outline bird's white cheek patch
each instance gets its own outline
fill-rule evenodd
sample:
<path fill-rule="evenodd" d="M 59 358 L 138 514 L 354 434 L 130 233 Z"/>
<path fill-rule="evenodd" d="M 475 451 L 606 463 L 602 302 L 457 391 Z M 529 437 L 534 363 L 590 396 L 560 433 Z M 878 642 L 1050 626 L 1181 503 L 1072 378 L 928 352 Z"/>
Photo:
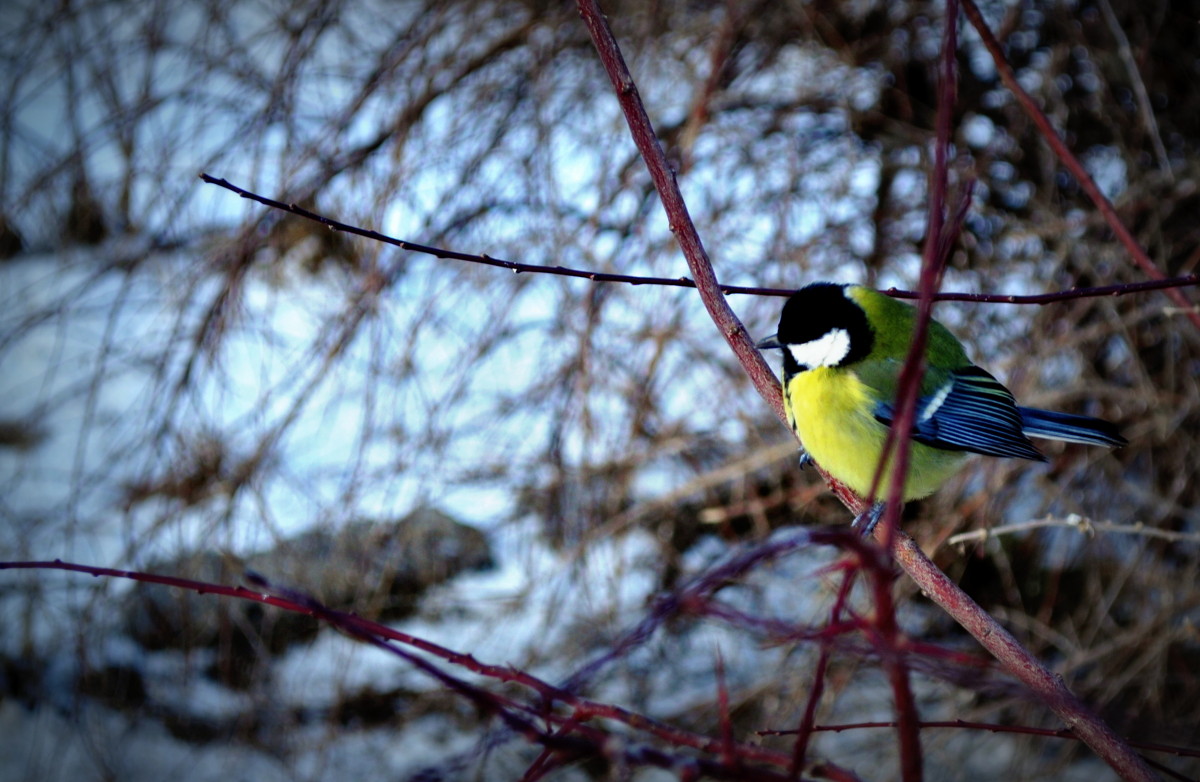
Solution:
<path fill-rule="evenodd" d="M 817 339 L 805 343 L 795 344 L 789 344 L 787 348 L 797 363 L 810 368 L 834 366 L 840 363 L 850 351 L 850 335 L 845 329 L 833 329 Z"/>

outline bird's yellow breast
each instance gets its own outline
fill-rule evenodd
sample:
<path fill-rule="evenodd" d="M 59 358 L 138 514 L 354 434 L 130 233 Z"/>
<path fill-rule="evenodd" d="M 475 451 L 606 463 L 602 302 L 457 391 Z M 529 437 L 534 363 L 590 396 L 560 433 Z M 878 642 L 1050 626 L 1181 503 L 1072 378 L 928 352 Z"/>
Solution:
<path fill-rule="evenodd" d="M 789 421 L 805 449 L 820 466 L 860 496 L 867 497 L 882 454 L 888 428 L 874 417 L 875 402 L 869 389 L 851 369 L 820 367 L 798 373 L 785 381 L 784 392 L 786 409 Z M 932 448 L 913 441 L 904 493 L 904 501 L 928 496 L 961 467 L 966 458 L 965 453 Z M 890 465 L 875 493 L 885 497 L 890 479 Z"/>

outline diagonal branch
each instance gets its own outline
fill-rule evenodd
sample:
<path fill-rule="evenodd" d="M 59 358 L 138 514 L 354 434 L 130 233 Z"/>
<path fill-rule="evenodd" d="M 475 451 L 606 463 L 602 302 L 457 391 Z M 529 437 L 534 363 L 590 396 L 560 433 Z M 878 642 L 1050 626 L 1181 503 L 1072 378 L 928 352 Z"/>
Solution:
<path fill-rule="evenodd" d="M 1103 194 L 1079 161 L 1063 141 L 1049 120 L 1030 95 L 1021 87 L 1004 55 L 1001 45 L 989 28 L 973 0 L 962 0 L 963 11 L 991 55 L 1002 82 L 1010 90 L 1052 150 L 1092 201 L 1136 264 L 1147 276 L 1157 280 L 1165 279 L 1165 275 L 1156 266 L 1123 223 L 1112 204 Z M 1196 327 L 1200 329 L 1200 312 L 1179 290 L 1167 289 L 1167 294 L 1176 305 L 1181 308 Z"/>
<path fill-rule="evenodd" d="M 616 93 L 634 139 L 647 164 L 670 221 L 671 229 L 678 239 L 706 307 L 761 394 L 782 419 L 782 405 L 777 381 L 751 343 L 748 336 L 725 302 L 686 207 L 614 37 L 595 0 L 578 0 L 580 11 Z M 1076 697 L 1059 677 L 1055 676 L 931 562 L 908 536 L 898 533 L 895 551 L 897 561 L 924 591 L 989 650 L 1015 676 L 1032 689 L 1072 730 L 1126 780 L 1152 780 L 1156 778 L 1138 755 Z M 865 501 L 821 471 L 837 497 L 855 513 L 865 510 Z"/>
<path fill-rule="evenodd" d="M 680 246 L 705 308 L 762 396 L 782 420 L 784 415 L 776 378 L 754 345 L 752 339 L 723 296 L 713 268 L 691 218 L 679 188 L 674 170 L 670 167 L 647 114 L 639 93 L 605 17 L 594 0 L 578 0 L 581 14 L 604 67 L 614 86 L 617 99 L 624 113 L 634 141 L 646 164 L 667 216 L 670 229 Z"/>

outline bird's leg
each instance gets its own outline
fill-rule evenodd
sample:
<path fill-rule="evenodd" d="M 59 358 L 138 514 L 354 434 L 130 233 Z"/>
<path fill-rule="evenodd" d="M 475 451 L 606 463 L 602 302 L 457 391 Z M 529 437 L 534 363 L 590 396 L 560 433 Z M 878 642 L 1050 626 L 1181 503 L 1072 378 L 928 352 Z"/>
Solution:
<path fill-rule="evenodd" d="M 813 460 L 809 453 L 805 450 L 801 449 L 800 453 L 799 464 L 800 469 L 805 469 Z"/>
<path fill-rule="evenodd" d="M 885 502 L 875 502 L 869 508 L 858 515 L 852 523 L 852 528 L 859 530 L 864 537 L 870 537 L 874 529 L 882 517 L 885 506 Z"/>

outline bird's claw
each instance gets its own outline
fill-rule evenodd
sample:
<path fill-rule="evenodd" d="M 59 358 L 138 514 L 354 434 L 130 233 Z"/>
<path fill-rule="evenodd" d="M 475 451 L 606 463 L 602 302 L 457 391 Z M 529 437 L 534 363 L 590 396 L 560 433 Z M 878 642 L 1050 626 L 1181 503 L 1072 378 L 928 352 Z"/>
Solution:
<path fill-rule="evenodd" d="M 864 538 L 869 538 L 882 517 L 885 508 L 885 504 L 881 502 L 876 502 L 869 508 L 858 515 L 856 517 L 852 523 L 852 528 L 860 531 Z"/>

